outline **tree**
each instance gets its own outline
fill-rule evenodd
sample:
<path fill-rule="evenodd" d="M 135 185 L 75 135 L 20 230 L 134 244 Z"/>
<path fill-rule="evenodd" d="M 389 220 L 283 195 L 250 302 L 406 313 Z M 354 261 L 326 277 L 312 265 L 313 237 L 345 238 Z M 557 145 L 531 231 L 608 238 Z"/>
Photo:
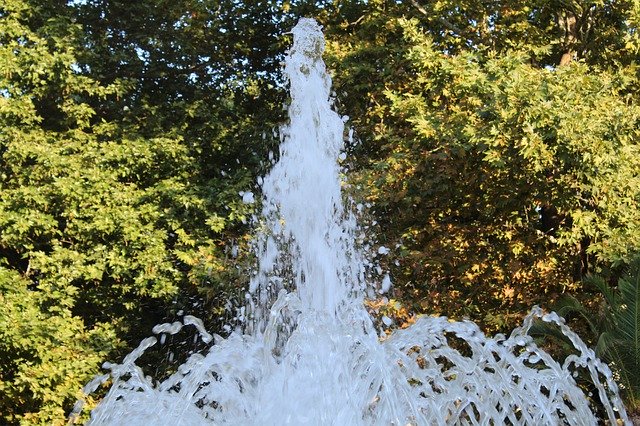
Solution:
<path fill-rule="evenodd" d="M 270 131 L 282 110 L 271 107 L 283 96 L 268 98 L 265 93 L 275 93 L 278 39 L 274 35 L 273 6 L 266 2 L 241 5 L 235 2 L 214 3 L 201 1 L 170 2 L 162 9 L 154 2 L 124 3 L 8 0 L 0 8 L 0 128 L 0 259 L 2 296 L 0 334 L 1 389 L 0 409 L 3 423 L 62 423 L 83 383 L 99 370 L 99 361 L 126 351 L 155 324 L 174 317 L 180 309 L 203 316 L 212 327 L 232 314 L 223 308 L 227 298 L 240 292 L 236 266 L 239 261 L 231 256 L 230 244 L 246 247 L 247 220 L 254 207 L 243 203 L 237 192 L 249 189 L 275 139 Z M 257 50 L 250 45 L 258 39 L 268 48 Z M 267 26 L 272 37 L 264 37 Z"/>
<path fill-rule="evenodd" d="M 338 87 L 349 87 L 351 94 L 342 100 L 363 140 L 359 182 L 366 188 L 382 230 L 381 241 L 388 246 L 399 245 L 400 266 L 394 268 L 397 294 L 416 311 L 470 317 L 490 328 L 506 330 L 533 304 L 546 304 L 564 292 L 578 291 L 580 277 L 601 267 L 625 263 L 640 244 L 638 208 L 638 136 L 637 76 L 632 62 L 638 46 L 636 42 L 637 4 L 601 2 L 446 2 L 375 2 L 341 2 L 345 13 L 355 10 L 330 36 Z"/>
<path fill-rule="evenodd" d="M 113 325 L 106 323 L 86 324 L 74 311 L 79 289 L 69 284 L 83 275 L 97 275 L 100 270 L 88 268 L 81 257 L 74 254 L 67 229 L 74 226 L 70 221 L 77 205 L 65 205 L 83 183 L 72 180 L 72 176 L 85 165 L 82 158 L 72 156 L 94 138 L 85 131 L 92 109 L 77 99 L 81 93 L 102 98 L 117 95 L 122 89 L 118 83 L 106 87 L 72 73 L 74 28 L 65 15 L 51 16 L 45 5 L 37 8 L 21 1 L 6 1 L 0 10 L 0 59 L 3 70 L 0 80 L 0 260 L 0 390 L 0 409 L 3 423 L 50 424 L 64 418 L 64 408 L 94 371 L 98 361 L 118 346 Z"/>

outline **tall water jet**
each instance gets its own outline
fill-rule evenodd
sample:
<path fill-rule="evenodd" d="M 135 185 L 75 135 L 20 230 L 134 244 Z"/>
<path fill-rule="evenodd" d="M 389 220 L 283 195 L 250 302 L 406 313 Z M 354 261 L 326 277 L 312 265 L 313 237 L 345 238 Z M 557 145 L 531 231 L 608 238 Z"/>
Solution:
<path fill-rule="evenodd" d="M 185 325 L 196 326 L 203 340 L 211 345 L 206 354 L 192 354 L 176 373 L 156 385 L 134 362 L 157 341 L 154 337 L 146 339 L 118 365 L 105 365 L 111 372 L 94 380 L 84 390 L 89 393 L 110 377 L 114 383 L 104 399 L 91 415 L 90 424 L 103 425 L 137 424 L 176 425 L 224 424 L 238 425 L 325 424 L 342 425 L 549 424 L 598 424 L 592 401 L 597 401 L 608 421 L 629 423 L 609 369 L 557 316 L 534 309 L 508 339 L 502 335 L 487 339 L 475 324 L 423 316 L 413 325 L 381 341 L 363 304 L 364 258 L 354 241 L 355 217 L 343 206 L 337 160 L 343 148 L 344 122 L 331 107 L 330 81 L 321 58 L 325 43 L 319 26 L 312 20 L 303 18 L 293 30 L 294 43 L 286 59 L 285 72 L 291 87 L 290 123 L 281 130 L 280 160 L 263 180 L 263 229 L 255 239 L 259 265 L 251 278 L 247 305 L 242 309 L 245 332 L 235 332 L 225 339 L 209 335 L 197 318 L 186 316 L 183 321 L 154 327 L 155 334 L 175 334 Z M 577 351 L 560 365 L 538 347 L 527 334 L 535 318 L 554 323 L 574 344 Z M 585 395 L 573 377 L 581 372 L 591 378 L 595 395 Z"/>
<path fill-rule="evenodd" d="M 340 305 L 348 301 L 351 290 L 360 286 L 360 277 L 346 273 L 361 266 L 351 261 L 355 253 L 351 235 L 356 222 L 347 219 L 343 208 L 337 159 L 343 148 L 344 125 L 340 116 L 332 110 L 329 102 L 331 82 L 322 59 L 324 40 L 320 27 L 312 20 L 303 20 L 292 30 L 294 42 L 286 60 L 284 72 L 290 83 L 291 102 L 288 109 L 291 122 L 281 129 L 280 159 L 263 181 L 263 215 L 269 235 L 262 235 L 258 245 L 259 273 L 251 280 L 250 293 L 260 292 L 259 305 L 266 308 L 266 293 L 272 294 L 281 289 L 282 270 L 292 267 L 293 287 L 301 301 L 307 308 L 333 315 Z"/>

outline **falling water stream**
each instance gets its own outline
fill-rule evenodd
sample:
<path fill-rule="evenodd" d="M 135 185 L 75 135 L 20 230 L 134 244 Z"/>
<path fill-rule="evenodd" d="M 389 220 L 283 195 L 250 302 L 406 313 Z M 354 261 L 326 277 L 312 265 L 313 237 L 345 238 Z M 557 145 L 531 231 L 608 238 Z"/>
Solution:
<path fill-rule="evenodd" d="M 91 425 L 303 425 L 408 425 L 597 424 L 603 420 L 630 424 L 608 367 L 554 314 L 544 314 L 536 307 L 510 336 L 487 337 L 471 322 L 452 322 L 445 318 L 421 317 L 415 324 L 382 340 L 363 304 L 366 287 L 364 254 L 355 242 L 356 224 L 354 214 L 343 206 L 338 158 L 344 147 L 344 122 L 332 108 L 330 96 L 331 81 L 322 62 L 324 40 L 320 27 L 312 19 L 301 19 L 293 30 L 294 41 L 285 62 L 285 73 L 290 83 L 289 124 L 281 130 L 280 158 L 262 182 L 262 224 L 255 243 L 259 263 L 250 280 L 247 304 L 241 311 L 246 327 L 226 338 L 210 335 L 195 317 L 185 316 L 183 321 L 154 327 L 154 334 L 175 334 L 185 325 L 196 327 L 203 341 L 211 345 L 205 354 L 194 353 L 173 375 L 158 383 L 144 374 L 135 361 L 158 340 L 154 336 L 144 340 L 121 364 L 105 364 L 110 373 L 95 379 L 84 390 L 88 394 L 110 378 L 113 383 L 104 400 L 91 412 Z M 576 353 L 559 364 L 537 346 L 527 332 L 536 318 L 553 323 L 575 344 Z M 592 394 L 586 394 L 576 383 L 577 374 L 591 378 Z"/>

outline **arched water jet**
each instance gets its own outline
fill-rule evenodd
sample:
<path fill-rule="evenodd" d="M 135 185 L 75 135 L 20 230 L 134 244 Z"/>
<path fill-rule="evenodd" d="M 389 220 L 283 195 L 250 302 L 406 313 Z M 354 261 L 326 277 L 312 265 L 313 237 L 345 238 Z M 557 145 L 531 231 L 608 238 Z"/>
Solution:
<path fill-rule="evenodd" d="M 572 376 L 581 368 L 591 377 L 608 421 L 629 423 L 610 371 L 557 316 L 534 309 L 511 337 L 486 338 L 474 323 L 424 317 L 407 329 L 398 331 L 380 343 L 372 321 L 362 304 L 362 290 L 365 286 L 363 255 L 354 244 L 355 220 L 343 207 L 337 158 L 343 148 L 344 122 L 330 106 L 330 80 L 321 57 L 325 43 L 320 28 L 314 20 L 302 19 L 293 30 L 294 44 L 286 59 L 285 73 L 291 85 L 290 123 L 282 129 L 280 160 L 263 180 L 263 219 L 268 230 L 257 237 L 258 270 L 251 280 L 246 333 L 217 338 L 206 354 L 193 354 L 174 374 L 157 385 L 134 363 L 157 339 L 148 338 L 120 364 L 105 366 L 112 372 L 95 380 L 84 389 L 89 393 L 111 376 L 114 382 L 103 402 L 92 412 L 90 424 L 102 425 L 315 424 L 353 425 L 500 424 L 598 424 L 592 405 Z M 535 317 L 555 324 L 574 344 L 578 353 L 560 365 L 536 345 L 527 333 Z M 184 322 L 196 326 L 204 341 L 214 340 L 196 319 L 186 316 Z M 177 333 L 182 323 L 157 325 L 155 333 Z M 450 339 L 456 339 L 465 350 L 452 348 Z M 292 291 L 282 282 L 293 280 Z"/>

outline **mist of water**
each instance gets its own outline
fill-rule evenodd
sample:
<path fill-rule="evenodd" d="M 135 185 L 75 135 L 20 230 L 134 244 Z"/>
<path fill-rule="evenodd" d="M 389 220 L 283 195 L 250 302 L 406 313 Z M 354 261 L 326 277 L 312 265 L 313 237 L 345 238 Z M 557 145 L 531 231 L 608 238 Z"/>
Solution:
<path fill-rule="evenodd" d="M 344 147 L 344 120 L 332 109 L 330 95 L 331 82 L 321 57 L 325 42 L 319 26 L 312 19 L 301 19 L 293 30 L 294 42 L 286 60 L 285 73 L 291 85 L 290 123 L 282 129 L 279 160 L 262 182 L 262 224 L 255 243 L 259 264 L 251 277 L 247 306 L 242 309 L 245 331 L 232 333 L 227 339 L 209 335 L 197 318 L 186 316 L 183 321 L 154 327 L 156 334 L 175 334 L 186 324 L 197 328 L 203 341 L 211 343 L 206 354 L 192 354 L 176 373 L 158 384 L 144 374 L 135 361 L 158 340 L 154 336 L 145 340 L 121 364 L 105 365 L 111 373 L 97 378 L 84 389 L 88 393 L 110 378 L 114 381 L 107 395 L 91 414 L 90 425 L 249 425 L 315 424 L 329 425 L 562 424 L 585 425 L 598 423 L 592 401 L 599 401 L 602 415 L 612 422 L 629 422 L 609 369 L 557 316 L 534 309 L 511 335 L 487 338 L 472 322 L 452 322 L 444 318 L 423 317 L 410 327 L 381 340 L 362 302 L 366 283 L 364 255 L 355 242 L 355 216 L 344 207 L 338 158 Z M 539 348 L 527 333 L 535 318 L 554 323 L 575 345 L 577 354 L 560 364 Z M 586 395 L 575 382 L 577 373 L 591 378 L 594 395 Z"/>

